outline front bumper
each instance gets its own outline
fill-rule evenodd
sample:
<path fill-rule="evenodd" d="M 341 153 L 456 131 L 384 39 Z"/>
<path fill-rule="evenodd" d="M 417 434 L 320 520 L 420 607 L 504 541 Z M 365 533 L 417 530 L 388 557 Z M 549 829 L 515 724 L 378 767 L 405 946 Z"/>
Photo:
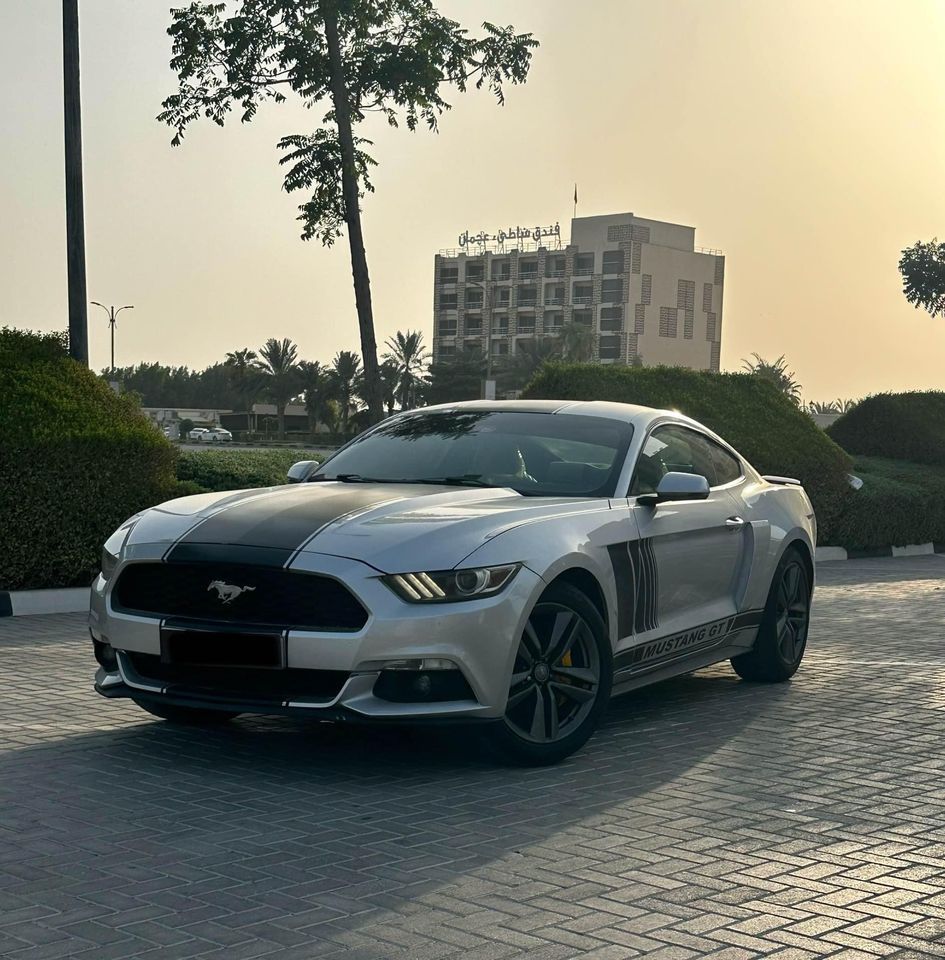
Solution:
<path fill-rule="evenodd" d="M 125 697 L 235 712 L 307 715 L 332 720 L 389 721 L 495 720 L 503 715 L 517 643 L 535 596 L 541 591 L 540 577 L 523 567 L 505 591 L 495 597 L 458 603 L 426 605 L 405 603 L 380 581 L 378 571 L 358 561 L 317 554 L 301 554 L 292 569 L 334 577 L 346 585 L 370 613 L 365 624 L 359 631 L 333 633 L 293 630 L 286 635 L 286 666 L 298 676 L 300 671 L 339 671 L 348 675 L 335 695 L 306 696 L 297 690 L 288 696 L 242 696 L 229 685 L 218 691 L 205 684 L 192 689 L 178 683 L 167 683 L 138 672 L 131 661 L 134 654 L 161 655 L 161 619 L 117 613 L 110 603 L 110 586 L 118 579 L 125 560 L 106 583 L 100 576 L 92 587 L 90 627 L 93 638 L 110 645 L 118 654 L 117 669 L 99 669 L 94 688 L 105 697 Z M 441 658 L 455 663 L 472 690 L 472 698 L 423 702 L 394 702 L 375 696 L 374 689 L 384 661 Z M 135 561 L 159 562 L 161 547 L 156 545 L 153 558 L 137 553 Z"/>

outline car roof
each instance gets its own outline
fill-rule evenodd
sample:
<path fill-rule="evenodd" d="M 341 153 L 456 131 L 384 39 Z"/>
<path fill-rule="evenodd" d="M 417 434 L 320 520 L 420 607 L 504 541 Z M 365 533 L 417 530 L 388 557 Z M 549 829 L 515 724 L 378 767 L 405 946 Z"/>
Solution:
<path fill-rule="evenodd" d="M 504 412 L 523 412 L 593 416 L 629 422 L 639 425 L 647 423 L 658 417 L 666 416 L 685 422 L 696 423 L 677 411 L 666 410 L 640 405 L 606 401 L 541 400 L 474 400 L 449 403 L 424 408 L 414 412 L 465 410 Z"/>

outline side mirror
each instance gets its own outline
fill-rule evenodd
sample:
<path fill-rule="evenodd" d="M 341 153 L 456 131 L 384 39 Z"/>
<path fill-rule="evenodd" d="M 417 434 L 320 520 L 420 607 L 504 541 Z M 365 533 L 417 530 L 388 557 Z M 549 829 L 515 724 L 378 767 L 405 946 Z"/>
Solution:
<path fill-rule="evenodd" d="M 707 478 L 701 475 L 678 472 L 668 472 L 661 479 L 657 487 L 656 493 L 639 497 L 638 502 L 651 506 L 655 506 L 662 502 L 675 501 L 704 500 L 709 497 L 710 489 Z"/>
<path fill-rule="evenodd" d="M 311 473 L 314 468 L 318 466 L 318 461 L 309 461 L 300 461 L 293 464 L 288 471 L 286 476 L 289 483 L 296 483 L 303 482 Z"/>

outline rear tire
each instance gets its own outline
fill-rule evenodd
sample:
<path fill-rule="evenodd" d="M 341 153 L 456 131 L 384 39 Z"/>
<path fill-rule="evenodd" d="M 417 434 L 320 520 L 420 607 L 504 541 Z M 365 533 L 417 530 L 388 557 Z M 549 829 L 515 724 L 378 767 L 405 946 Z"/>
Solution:
<path fill-rule="evenodd" d="M 219 725 L 233 719 L 240 715 L 234 712 L 186 707 L 172 704 L 163 704 L 135 698 L 134 702 L 142 709 L 154 716 L 174 724 L 197 726 Z"/>
<path fill-rule="evenodd" d="M 610 698 L 613 673 L 613 655 L 602 615 L 584 593 L 565 582 L 550 585 L 532 611 L 519 642 L 513 669 L 505 715 L 490 731 L 489 745 L 505 761 L 524 766 L 542 766 L 559 762 L 582 747 L 592 735 Z"/>
<path fill-rule="evenodd" d="M 770 683 L 787 681 L 795 674 L 801 663 L 806 647 L 809 624 L 811 597 L 811 583 L 806 563 L 799 549 L 792 547 L 787 550 L 779 563 L 772 581 L 758 634 L 753 649 L 732 659 L 731 663 L 737 674 L 745 680 Z"/>

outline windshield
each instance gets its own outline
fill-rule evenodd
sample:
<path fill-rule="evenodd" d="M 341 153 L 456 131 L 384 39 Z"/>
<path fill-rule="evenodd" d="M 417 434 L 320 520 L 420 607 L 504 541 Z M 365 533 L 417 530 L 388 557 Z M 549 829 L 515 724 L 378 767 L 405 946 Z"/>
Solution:
<path fill-rule="evenodd" d="M 577 415 L 516 412 L 455 410 L 411 413 L 393 418 L 356 440 L 328 460 L 311 480 L 345 479 L 356 482 L 418 482 L 509 487 L 527 496 L 611 497 L 632 436 L 632 426 L 613 419 Z"/>

